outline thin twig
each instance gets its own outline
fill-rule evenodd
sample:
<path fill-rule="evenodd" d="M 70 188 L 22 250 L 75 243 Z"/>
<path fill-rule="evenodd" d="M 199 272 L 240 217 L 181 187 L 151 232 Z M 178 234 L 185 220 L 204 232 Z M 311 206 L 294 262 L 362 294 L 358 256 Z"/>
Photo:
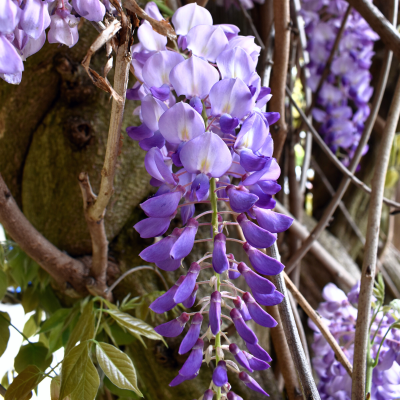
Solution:
<path fill-rule="evenodd" d="M 343 285 L 350 289 L 352 287 L 356 284 L 358 278 L 351 275 L 322 245 L 316 240 L 311 244 L 310 251 L 323 266 Z M 304 226 L 295 219 L 288 230 L 296 235 L 303 241 L 308 238 L 310 234 Z M 278 202 L 276 204 L 275 211 L 293 217 L 287 209 Z"/>
<path fill-rule="evenodd" d="M 265 47 L 263 42 L 255 26 L 251 16 L 246 9 L 243 4 L 242 1 L 238 0 L 239 5 L 241 10 L 248 22 L 252 31 L 252 32 L 257 40 L 258 43 L 262 49 L 263 50 L 265 50 Z"/>
<path fill-rule="evenodd" d="M 157 268 L 148 266 L 138 266 L 127 271 L 118 278 L 106 291 L 108 292 L 112 292 L 115 287 L 126 277 L 131 274 L 138 271 L 143 270 L 151 270 L 157 274 L 163 283 L 164 286 L 167 291 L 169 288 L 164 278 Z"/>
<path fill-rule="evenodd" d="M 308 316 L 316 325 L 335 353 L 337 359 L 343 366 L 346 370 L 350 377 L 352 376 L 352 366 L 344 353 L 334 337 L 326 326 L 321 317 L 311 306 L 290 279 L 284 271 L 283 274 L 287 288 Z"/>
<path fill-rule="evenodd" d="M 368 141 L 374 125 L 377 118 L 379 109 L 381 104 L 389 73 L 392 60 L 392 51 L 386 50 L 383 62 L 377 87 L 375 91 L 374 98 L 371 108 L 370 114 L 366 122 L 363 134 L 361 138 L 353 158 L 350 163 L 349 170 L 354 173 L 362 156 L 364 148 Z M 292 257 L 286 265 L 288 270 L 291 265 L 288 263 L 296 264 L 297 258 L 301 259 L 307 252 L 315 241 L 323 231 L 329 222 L 339 203 L 347 189 L 351 179 L 346 176 L 342 180 L 336 192 L 317 225 L 310 234 L 308 238 L 304 241 L 302 246 Z M 394 0 L 391 18 L 394 24 L 397 22 L 397 12 L 398 0 Z"/>
<path fill-rule="evenodd" d="M 400 114 L 400 78 L 399 76 L 388 115 L 381 143 L 379 149 L 374 175 L 372 181 L 372 191 L 369 208 L 367 231 L 364 257 L 362 269 L 357 321 L 356 326 L 354 348 L 354 370 L 352 386 L 352 400 L 365 400 L 366 363 L 369 335 L 369 325 L 371 305 L 371 300 L 374 283 L 379 237 L 380 222 L 382 209 L 382 202 L 387 169 L 389 161 L 390 153 Z"/>
<path fill-rule="evenodd" d="M 274 151 L 274 157 L 279 161 L 287 135 L 287 127 L 285 119 L 285 90 L 287 75 L 289 61 L 290 41 L 290 4 L 289 0 L 273 0 L 275 35 L 274 58 L 274 63 L 272 72 L 271 87 L 271 91 L 273 95 L 269 103 L 269 111 L 280 112 L 280 119 L 273 125 Z"/>
<path fill-rule="evenodd" d="M 364 18 L 373 30 L 379 35 L 385 46 L 395 54 L 398 60 L 400 60 L 400 35 L 396 28 L 395 24 L 391 24 L 390 22 L 373 3 L 368 0 L 346 0 Z"/>
<path fill-rule="evenodd" d="M 284 296 L 282 301 L 278 306 L 279 312 L 286 338 L 301 384 L 304 398 L 312 400 L 320 398 L 315 382 L 313 378 L 311 369 L 307 361 L 299 336 L 294 319 L 292 309 L 289 301 L 284 278 L 283 273 L 270 277 L 279 292 L 280 291 Z M 280 261 L 280 256 L 275 242 L 269 249 L 270 256 Z"/>
<path fill-rule="evenodd" d="M 351 215 L 342 200 L 341 202 L 340 200 L 339 207 L 347 221 L 360 241 L 364 246 L 365 242 L 365 238 L 361 231 L 358 227 Z M 335 191 L 332 186 L 325 174 L 322 170 L 318 163 L 314 159 L 312 163 L 314 169 L 320 177 L 323 183 L 332 197 L 335 195 Z"/>
<path fill-rule="evenodd" d="M 19 208 L 0 174 L 0 222 L 6 231 L 23 251 L 43 268 L 47 272 L 53 277 L 62 290 L 72 297 L 79 297 L 79 294 L 87 294 L 86 284 L 85 284 L 88 273 L 87 267 L 80 261 L 69 256 L 57 248 L 36 230 L 26 218 Z"/>

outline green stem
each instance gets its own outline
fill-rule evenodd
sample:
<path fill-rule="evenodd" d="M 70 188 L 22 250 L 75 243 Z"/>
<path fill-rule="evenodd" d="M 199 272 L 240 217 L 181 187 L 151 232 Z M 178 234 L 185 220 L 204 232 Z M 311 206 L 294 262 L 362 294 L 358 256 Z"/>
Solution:
<path fill-rule="evenodd" d="M 0 317 L 1 317 L 12 327 L 30 344 L 32 345 L 33 343 L 29 341 L 29 340 L 26 335 L 25 335 L 17 328 L 11 323 L 11 321 L 6 318 L 1 314 L 0 313 Z"/>
<path fill-rule="evenodd" d="M 102 317 L 103 305 L 103 300 L 101 297 L 100 304 L 98 320 L 96 328 L 94 335 L 94 337 L 95 339 L 99 328 Z"/>
<path fill-rule="evenodd" d="M 371 356 L 371 343 L 368 337 L 367 356 L 367 360 L 366 379 L 366 390 L 365 392 L 368 396 L 368 393 L 371 393 L 372 383 L 372 376 L 374 365 L 374 361 L 372 357 Z"/>
<path fill-rule="evenodd" d="M 218 214 L 217 199 L 217 195 L 215 191 L 216 189 L 216 181 L 214 177 L 210 181 L 210 199 L 212 211 L 212 220 L 213 238 L 218 232 Z M 218 353 L 218 350 L 221 346 L 221 335 L 218 331 L 215 338 L 215 347 L 216 365 L 220 360 Z M 217 291 L 219 292 L 221 283 L 220 274 L 214 272 L 217 279 Z M 221 388 L 217 388 L 217 400 L 221 400 Z"/>

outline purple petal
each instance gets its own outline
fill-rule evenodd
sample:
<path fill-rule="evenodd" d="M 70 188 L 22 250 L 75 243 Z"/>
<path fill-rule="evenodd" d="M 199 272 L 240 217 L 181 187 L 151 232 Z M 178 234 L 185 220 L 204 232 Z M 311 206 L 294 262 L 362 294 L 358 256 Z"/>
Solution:
<path fill-rule="evenodd" d="M 257 358 L 250 354 L 246 352 L 244 352 L 244 354 L 250 366 L 253 370 L 265 370 L 271 367 L 270 366 L 270 365 L 264 361 Z"/>
<path fill-rule="evenodd" d="M 178 228 L 175 228 L 171 235 L 168 236 L 159 241 L 143 250 L 139 255 L 143 260 L 149 262 L 153 262 L 162 261 L 169 258 L 170 251 L 173 245 L 176 241 L 180 235 L 182 230 Z"/>
<path fill-rule="evenodd" d="M 69 13 L 64 12 L 57 10 L 51 17 L 51 22 L 47 37 L 49 43 L 57 43 L 64 44 L 69 47 L 73 47 L 77 43 L 79 36 L 77 26 L 79 22 L 79 19 Z"/>
<path fill-rule="evenodd" d="M 203 317 L 200 313 L 196 313 L 193 318 L 191 324 L 191 325 L 186 335 L 182 341 L 178 352 L 180 354 L 184 354 L 191 350 L 196 343 L 199 337 L 200 332 L 203 319 Z"/>
<path fill-rule="evenodd" d="M 237 217 L 237 221 L 239 224 L 248 243 L 252 246 L 258 248 L 267 248 L 271 246 L 276 241 L 276 237 L 268 231 L 261 228 L 249 220 L 247 219 L 246 215 L 242 213 Z"/>
<path fill-rule="evenodd" d="M 0 3 L 0 33 L 5 34 L 11 34 L 16 27 L 19 21 L 21 13 L 21 10 L 16 3 L 11 0 L 2 0 Z M 0 54 L 8 54 L 6 53 L 2 53 L 0 50 Z"/>
<path fill-rule="evenodd" d="M 209 182 L 209 178 L 204 174 L 198 174 L 194 180 L 191 186 L 191 197 L 192 201 L 196 201 L 194 200 L 200 201 L 208 197 L 209 187 L 210 183 Z"/>
<path fill-rule="evenodd" d="M 178 96 L 184 95 L 189 98 L 196 96 L 202 99 L 206 97 L 215 83 L 219 81 L 219 74 L 217 70 L 205 61 L 193 55 L 192 57 L 179 64 L 172 69 L 169 78 Z"/>
<path fill-rule="evenodd" d="M 239 47 L 235 47 L 235 48 L 223 51 L 218 57 L 216 61 L 221 75 L 222 79 L 229 78 L 239 78 L 247 84 L 249 83 L 249 80 L 252 74 L 255 70 L 256 63 L 252 59 L 243 49 Z"/>
<path fill-rule="evenodd" d="M 184 224 L 185 226 L 189 219 L 193 217 L 195 210 L 195 205 L 193 204 L 189 204 L 191 205 L 183 206 L 180 208 L 181 212 L 181 216 L 182 222 L 183 226 Z"/>
<path fill-rule="evenodd" d="M 177 65 L 185 60 L 181 54 L 171 51 L 161 51 L 154 54 L 149 58 L 148 58 L 143 67 L 142 74 L 144 82 L 151 91 L 152 87 L 156 88 L 160 88 L 165 85 L 169 87 L 170 82 L 169 79 L 169 75 L 172 69 Z"/>
<path fill-rule="evenodd" d="M 170 252 L 171 258 L 176 259 L 181 259 L 187 256 L 191 251 L 193 247 L 194 243 L 195 236 L 197 232 L 198 226 L 198 221 L 194 219 L 190 219 L 186 227 L 178 239 L 173 246 Z"/>
<path fill-rule="evenodd" d="M 238 189 L 232 185 L 233 186 L 229 186 L 226 190 L 229 198 L 230 205 L 233 211 L 241 213 L 247 211 L 257 202 L 259 198 L 255 195 L 250 193 L 243 187 L 239 187 Z"/>
<path fill-rule="evenodd" d="M 22 60 L 20 56 L 13 45 L 8 41 L 6 37 L 0 34 L 0 74 L 14 74 L 24 71 L 24 66 Z"/>
<path fill-rule="evenodd" d="M 269 314 L 262 309 L 256 302 L 250 293 L 246 292 L 243 296 L 243 300 L 246 304 L 249 312 L 252 318 L 258 325 L 271 328 L 276 326 L 277 324 L 276 320 Z"/>
<path fill-rule="evenodd" d="M 169 257 L 167 259 L 155 262 L 156 266 L 165 271 L 173 271 L 177 269 L 181 266 L 182 260 L 183 259 L 174 260 Z"/>
<path fill-rule="evenodd" d="M 170 217 L 164 218 L 151 218 L 151 217 L 140 221 L 134 225 L 134 229 L 139 233 L 141 238 L 151 238 L 163 235 L 169 227 L 171 219 Z"/>
<path fill-rule="evenodd" d="M 151 1 L 147 3 L 144 9 L 147 14 L 149 14 L 150 17 L 158 21 L 160 21 L 164 20 L 164 19 L 159 10 L 157 4 Z"/>
<path fill-rule="evenodd" d="M 238 35 L 240 36 L 233 37 L 229 42 L 227 49 L 233 49 L 231 48 L 239 47 L 246 51 L 252 58 L 252 59 L 256 62 L 259 56 L 261 50 L 260 46 L 256 45 L 254 42 L 254 37 L 252 36 L 242 36 Z"/>
<path fill-rule="evenodd" d="M 226 236 L 222 233 L 218 233 L 214 238 L 214 247 L 213 251 L 212 264 L 213 268 L 218 274 L 222 274 L 225 271 L 229 269 L 229 263 L 226 254 Z"/>
<path fill-rule="evenodd" d="M 94 22 L 102 21 L 104 17 L 105 13 L 105 6 L 98 0 L 72 0 L 72 5 L 79 15 L 90 21 L 96 21 Z"/>
<path fill-rule="evenodd" d="M 175 337 L 181 334 L 187 322 L 189 321 L 190 317 L 187 313 L 182 313 L 180 316 L 173 320 L 155 327 L 154 330 L 159 334 L 165 337 Z"/>
<path fill-rule="evenodd" d="M 190 30 L 192 28 L 200 24 L 205 25 L 212 25 L 213 21 L 212 17 L 209 11 L 203 7 L 199 6 L 195 3 L 191 3 L 179 8 L 172 17 L 172 22 L 174 26 L 177 35 L 186 35 Z"/>
<path fill-rule="evenodd" d="M 183 376 L 180 374 L 171 381 L 169 385 L 170 387 L 174 387 L 182 383 L 187 380 L 191 380 L 197 377 L 198 373 L 196 373 L 191 376 L 187 377 L 188 376 Z"/>
<path fill-rule="evenodd" d="M 233 355 L 235 359 L 240 365 L 248 370 L 250 371 L 248 372 L 253 372 L 252 368 L 251 368 L 247 359 L 245 355 L 239 348 L 236 344 L 232 343 L 229 346 L 229 350 Z"/>
<path fill-rule="evenodd" d="M 137 30 L 137 34 L 141 45 L 148 51 L 160 51 L 164 50 L 167 43 L 167 37 L 161 35 L 155 31 L 153 29 L 150 24 L 146 21 L 143 22 Z"/>
<path fill-rule="evenodd" d="M 248 149 L 243 149 L 240 153 L 240 164 L 247 172 L 258 171 L 262 170 L 265 166 L 267 159 L 263 157 L 258 156 L 254 154 L 252 150 Z"/>
<path fill-rule="evenodd" d="M 191 140 L 184 145 L 180 153 L 180 158 L 183 165 L 189 173 L 203 173 L 212 177 L 221 177 L 228 170 L 232 163 L 232 157 L 228 147 L 219 136 L 211 132 L 206 132 L 201 135 Z"/>
<path fill-rule="evenodd" d="M 240 31 L 240 30 L 236 25 L 228 24 L 215 24 L 220 27 L 222 28 L 228 40 L 231 40 L 232 38 L 237 36 Z"/>
<path fill-rule="evenodd" d="M 139 145 L 143 150 L 148 151 L 152 148 L 154 147 L 158 147 L 160 149 L 164 147 L 165 145 L 165 140 L 164 138 L 158 130 L 157 132 L 155 132 L 153 136 L 149 138 L 141 140 L 139 143 Z"/>
<path fill-rule="evenodd" d="M 232 319 L 236 329 L 238 333 L 242 338 L 244 340 L 249 343 L 254 344 L 256 344 L 258 341 L 257 337 L 253 331 L 248 327 L 242 317 L 241 313 L 235 308 L 234 308 L 230 311 L 230 315 Z"/>
<path fill-rule="evenodd" d="M 213 390 L 209 389 L 207 389 L 204 394 L 202 398 L 202 400 L 212 400 L 214 396 L 214 394 Z"/>
<path fill-rule="evenodd" d="M 175 284 L 165 293 L 154 301 L 153 302 L 149 307 L 151 310 L 159 314 L 169 311 L 176 306 L 176 304 L 173 299 L 174 295 L 185 276 L 181 276 Z"/>
<path fill-rule="evenodd" d="M 211 332 L 215 335 L 220 331 L 221 317 L 221 296 L 220 292 L 216 291 L 211 294 L 211 296 L 209 314 L 209 320 L 211 328 Z"/>
<path fill-rule="evenodd" d="M 255 391 L 265 395 L 268 396 L 269 396 L 253 378 L 246 373 L 245 372 L 241 372 L 240 374 L 239 372 L 239 378 L 244 382 L 246 386 Z"/>
<path fill-rule="evenodd" d="M 141 109 L 141 114 L 144 122 L 148 128 L 154 132 L 159 130 L 159 125 L 158 123 L 160 118 L 163 114 L 169 108 L 163 102 L 155 98 L 150 94 L 142 100 Z"/>
<path fill-rule="evenodd" d="M 170 93 L 170 89 L 169 85 L 165 84 L 161 85 L 163 86 L 158 87 L 154 86 L 150 87 L 150 91 L 153 96 L 158 99 L 162 101 L 165 101 L 169 99 Z"/>
<path fill-rule="evenodd" d="M 254 106 L 254 102 L 250 91 L 245 83 L 240 78 L 232 79 L 224 79 L 216 83 L 212 88 L 210 92 L 209 97 L 211 104 L 211 111 L 212 115 L 216 116 L 224 114 L 228 114 L 235 118 L 241 119 L 242 118 L 251 111 Z"/>
<path fill-rule="evenodd" d="M 264 208 L 267 209 L 271 209 L 275 207 L 276 203 L 275 199 L 273 199 L 271 195 L 268 195 L 263 192 L 258 184 L 257 184 L 252 185 L 247 187 L 249 191 L 259 197 L 259 200 L 254 204 L 258 207 Z"/>
<path fill-rule="evenodd" d="M 204 343 L 202 339 L 197 339 L 197 340 L 189 356 L 183 366 L 179 372 L 180 375 L 187 376 L 191 376 L 197 372 L 198 372 L 201 366 L 203 358 L 203 351 Z"/>
<path fill-rule="evenodd" d="M 139 141 L 152 137 L 154 135 L 153 131 L 148 128 L 145 124 L 141 124 L 140 126 L 130 126 L 126 128 L 126 131 L 129 137 L 134 140 Z"/>
<path fill-rule="evenodd" d="M 271 180 L 267 180 L 263 181 L 258 181 L 257 183 L 258 185 L 264 193 L 269 195 L 273 195 L 280 191 L 281 190 L 281 186 L 276 182 Z"/>
<path fill-rule="evenodd" d="M 293 219 L 290 217 L 270 210 L 254 207 L 253 210 L 257 220 L 261 227 L 271 232 L 276 233 L 282 232 L 288 229 L 292 225 Z"/>
<path fill-rule="evenodd" d="M 253 291 L 253 295 L 256 301 L 260 304 L 266 306 L 271 306 L 276 305 L 281 303 L 284 297 L 283 294 L 278 291 L 275 290 L 273 293 L 269 294 L 261 294 L 255 291 Z"/>
<path fill-rule="evenodd" d="M 148 151 L 145 157 L 145 167 L 147 172 L 154 178 L 162 182 L 166 181 L 165 182 L 171 185 L 175 186 L 176 182 L 174 178 L 170 167 L 165 164 L 163 156 L 159 148 L 155 147 Z"/>
<path fill-rule="evenodd" d="M 222 114 L 220 118 L 219 122 L 221 130 L 224 133 L 230 133 L 234 131 L 235 129 L 239 124 L 239 120 L 240 119 L 231 117 L 229 114 Z"/>
<path fill-rule="evenodd" d="M 267 138 L 269 134 L 269 130 L 261 116 L 257 113 L 254 113 L 245 120 L 237 137 L 234 147 L 235 149 L 239 150 L 247 148 L 255 152 L 260 149 Z"/>
<path fill-rule="evenodd" d="M 252 319 L 251 315 L 250 315 L 246 305 L 240 297 L 241 296 L 237 296 L 237 298 L 233 300 L 234 305 L 236 309 L 238 309 L 242 316 L 245 322 Z"/>
<path fill-rule="evenodd" d="M 196 300 L 197 290 L 198 292 L 199 285 L 196 283 L 194 287 L 193 291 L 189 297 L 184 301 L 183 300 L 182 305 L 186 308 L 192 308 Z"/>
<path fill-rule="evenodd" d="M 262 277 L 250 269 L 245 263 L 241 262 L 238 266 L 238 271 L 242 274 L 251 290 L 263 294 L 272 294 L 276 288 L 274 284 L 267 279 Z"/>
<path fill-rule="evenodd" d="M 43 2 L 40 0 L 27 0 L 25 3 L 24 9 L 20 17 L 19 26 L 24 32 L 35 40 L 37 40 L 42 34 L 45 29 L 49 27 L 51 21 L 48 9 L 48 4 Z M 104 16 L 105 9 L 102 15 Z M 97 20 L 98 21 L 102 20 L 102 18 Z M 100 1 L 96 0 L 98 3 Z"/>
<path fill-rule="evenodd" d="M 228 43 L 228 41 L 224 32 L 219 26 L 206 25 L 197 25 L 190 30 L 186 37 L 187 43 L 187 47 L 194 55 L 215 63 L 216 59 L 225 48 Z"/>
<path fill-rule="evenodd" d="M 25 45 L 22 50 L 22 55 L 23 59 L 25 59 L 38 52 L 43 46 L 46 40 L 46 32 L 42 30 L 42 34 L 40 35 L 38 39 L 33 39 L 32 37 L 28 37 L 28 39 Z"/>
<path fill-rule="evenodd" d="M 229 270 L 228 275 L 229 279 L 233 280 L 238 278 L 242 275 L 238 272 L 237 266 L 237 264 L 230 261 L 230 260 L 234 260 L 234 255 L 232 254 L 227 254 L 227 257 L 229 261 Z M 236 270 L 237 272 L 235 272 Z M 232 271 L 233 270 L 235 271 Z"/>
<path fill-rule="evenodd" d="M 201 99 L 198 97 L 192 97 L 189 103 L 192 108 L 194 108 L 201 116 L 203 109 L 203 105 Z"/>
<path fill-rule="evenodd" d="M 163 194 L 149 199 L 143 203 L 140 204 L 140 206 L 146 214 L 146 215 L 150 217 L 161 218 L 169 217 L 175 212 L 182 197 L 182 192 L 179 190 L 174 192 L 170 193 Z"/>
<path fill-rule="evenodd" d="M 243 400 L 243 398 L 231 391 L 227 393 L 227 399 L 230 400 Z"/>
<path fill-rule="evenodd" d="M 196 283 L 197 278 L 201 270 L 200 265 L 195 262 L 192 263 L 184 280 L 179 287 L 177 291 L 174 296 L 174 301 L 177 303 L 181 303 L 187 299 L 192 293 Z"/>
<path fill-rule="evenodd" d="M 258 273 L 265 275 L 276 275 L 280 273 L 284 269 L 284 265 L 275 259 L 268 256 L 250 245 L 246 242 L 243 246 L 243 248 L 248 256 L 253 267 Z"/>
<path fill-rule="evenodd" d="M 182 102 L 178 102 L 162 115 L 159 122 L 160 131 L 168 142 L 174 144 L 179 144 L 183 141 L 186 142 L 204 133 L 205 129 L 204 121 L 198 112 L 192 108 L 189 104 Z"/>
<path fill-rule="evenodd" d="M 226 362 L 222 360 L 218 362 L 217 366 L 213 372 L 212 379 L 215 386 L 220 387 L 224 385 L 228 382 L 228 381 Z"/>
<path fill-rule="evenodd" d="M 272 361 L 272 359 L 269 355 L 258 343 L 254 344 L 253 344 L 246 342 L 245 343 L 247 348 L 251 354 L 260 359 L 264 361 L 268 362 Z"/>
<path fill-rule="evenodd" d="M 278 121 L 280 119 L 280 115 L 279 112 L 265 112 L 267 113 L 263 113 L 263 114 L 267 121 L 269 125 L 271 125 Z"/>

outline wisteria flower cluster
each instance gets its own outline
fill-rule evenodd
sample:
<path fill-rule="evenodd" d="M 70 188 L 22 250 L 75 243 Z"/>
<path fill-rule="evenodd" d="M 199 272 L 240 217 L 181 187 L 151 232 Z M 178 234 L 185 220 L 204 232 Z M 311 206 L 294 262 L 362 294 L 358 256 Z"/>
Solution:
<path fill-rule="evenodd" d="M 155 195 L 140 205 L 148 217 L 134 225 L 142 238 L 159 237 L 168 231 L 171 221 L 179 212 L 184 226 L 175 230 L 140 253 L 140 257 L 165 271 L 176 271 L 193 249 L 199 225 L 211 226 L 211 238 L 199 240 L 213 242 L 213 251 L 190 265 L 186 271 L 167 292 L 153 302 L 150 307 L 156 313 L 163 314 L 180 304 L 189 309 L 195 305 L 199 285 L 209 285 L 212 289 L 210 295 L 200 299 L 201 309 L 197 312 L 183 312 L 179 317 L 155 328 L 158 333 L 166 337 L 175 337 L 182 334 L 190 320 L 190 326 L 181 343 L 179 354 L 191 353 L 170 386 L 175 386 L 197 376 L 204 359 L 208 363 L 215 359 L 215 367 L 209 389 L 203 395 L 203 400 L 209 400 L 214 397 L 232 400 L 242 398 L 231 391 L 227 374 L 228 369 L 234 370 L 247 387 L 261 393 L 267 394 L 249 373 L 269 368 L 270 355 L 259 345 L 257 337 L 246 321 L 252 320 L 263 327 L 275 327 L 276 321 L 259 305 L 274 305 L 280 303 L 283 296 L 270 281 L 260 275 L 274 275 L 281 272 L 284 266 L 260 250 L 269 247 L 275 242 L 277 233 L 285 230 L 292 224 L 292 218 L 271 211 L 276 204 L 272 196 L 281 189 L 277 181 L 281 170 L 273 156 L 273 143 L 269 130 L 270 125 L 278 120 L 279 114 L 260 111 L 271 96 L 269 88 L 261 87 L 260 78 L 255 70 L 261 47 L 254 44 L 254 37 L 240 36 L 238 27 L 231 25 L 214 25 L 210 13 L 194 3 L 178 9 L 172 17 L 172 22 L 178 36 L 178 47 L 174 50 L 167 47 L 167 39 L 156 33 L 145 20 L 138 29 L 139 43 L 132 47 L 132 61 L 138 81 L 126 94 L 129 99 L 142 101 L 136 112 L 143 123 L 139 126 L 127 127 L 127 133 L 146 151 L 145 166 L 151 177 L 150 183 L 158 189 Z M 226 254 L 226 242 L 230 240 L 239 242 L 248 256 L 252 268 L 236 259 L 233 254 Z M 233 323 L 239 335 L 244 341 L 247 351 L 230 341 L 221 328 L 224 320 Z M 223 232 L 231 225 L 239 225 L 247 241 L 230 238 Z M 230 281 L 243 277 L 253 293 L 242 291 Z M 148 3 L 146 13 L 158 20 L 163 19 L 154 3 Z M 214 277 L 197 282 L 204 269 L 213 269 Z M 212 209 L 195 216 L 198 203 L 209 204 Z M 231 210 L 218 211 L 218 205 L 224 202 Z M 199 222 L 200 218 L 211 217 L 211 222 Z M 224 357 L 228 352 L 236 362 Z M 208 316 L 208 327 L 203 319 Z"/>
<path fill-rule="evenodd" d="M 348 165 L 354 154 L 363 131 L 364 124 L 370 113 L 368 104 L 374 89 L 370 86 L 371 78 L 370 69 L 374 43 L 379 37 L 369 26 L 356 10 L 352 9 L 346 24 L 331 66 L 329 75 L 323 84 L 316 100 L 316 107 L 312 110 L 312 114 L 316 121 L 320 123 L 320 133 L 333 152 L 337 152 L 343 163 Z M 313 92 L 317 90 L 320 80 L 348 6 L 348 2 L 341 0 L 302 0 L 302 15 L 305 21 L 305 28 L 308 39 L 308 50 L 310 54 L 310 77 L 307 83 Z M 364 154 L 369 149 L 365 147 Z"/>
<path fill-rule="evenodd" d="M 79 39 L 78 24 L 81 16 L 91 21 L 102 21 L 107 7 L 110 12 L 114 10 L 108 0 L 104 0 L 104 4 L 99 0 L 72 0 L 72 5 L 66 0 L 0 0 L 0 77 L 10 84 L 20 84 L 24 67 L 24 61 L 30 56 L 38 52 L 43 46 L 46 40 L 46 29 L 50 27 L 47 36 L 49 43 L 57 43 L 73 47 Z"/>
<path fill-rule="evenodd" d="M 371 359 L 376 361 L 376 367 L 370 370 L 371 399 L 378 400 L 385 400 L 398 399 L 400 395 L 400 330 L 391 328 L 396 322 L 396 316 L 393 310 L 375 305 L 371 312 L 373 322 L 370 330 L 371 350 Z M 359 283 L 349 292 L 348 296 L 331 282 L 323 290 L 323 297 L 326 301 L 320 304 L 318 311 L 331 332 L 352 364 L 353 358 L 355 330 L 357 318 L 357 307 L 359 292 Z M 350 400 L 352 382 L 344 367 L 336 360 L 334 352 L 313 322 L 309 319 L 309 325 L 314 331 L 314 342 L 312 346 L 315 355 L 312 361 L 314 368 L 320 379 L 318 387 L 322 400 Z"/>

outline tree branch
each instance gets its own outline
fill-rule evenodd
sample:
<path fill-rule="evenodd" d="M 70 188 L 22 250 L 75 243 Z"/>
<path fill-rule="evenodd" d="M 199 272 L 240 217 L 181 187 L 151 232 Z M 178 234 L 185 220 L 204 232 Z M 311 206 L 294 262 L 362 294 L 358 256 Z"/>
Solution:
<path fill-rule="evenodd" d="M 367 22 L 374 31 L 379 35 L 386 47 L 392 51 L 400 61 L 400 36 L 395 27 L 390 22 L 373 3 L 367 0 L 345 0 L 353 7 L 354 7 Z"/>
<path fill-rule="evenodd" d="M 283 274 L 287 288 L 308 316 L 315 324 L 319 329 L 321 333 L 327 341 L 330 346 L 335 353 L 337 359 L 343 366 L 346 370 L 350 377 L 352 377 L 352 366 L 336 340 L 331 333 L 324 323 L 321 317 L 311 306 L 293 283 L 284 271 Z"/>
<path fill-rule="evenodd" d="M 320 399 L 320 397 L 313 378 L 311 370 L 304 353 L 294 319 L 287 292 L 284 278 L 282 273 L 270 277 L 279 292 L 280 291 L 284 296 L 283 301 L 278 306 L 279 312 L 286 338 L 301 384 L 304 397 L 309 400 Z M 280 256 L 277 247 L 276 242 L 268 249 L 271 256 L 272 257 L 280 261 Z"/>
<path fill-rule="evenodd" d="M 289 0 L 274 0 L 273 3 L 274 16 L 275 36 L 273 67 L 271 83 L 271 92 L 274 94 L 269 103 L 268 111 L 280 112 L 280 118 L 273 126 L 273 134 L 275 146 L 274 151 L 274 157 L 279 161 L 286 138 L 287 132 L 287 127 L 285 119 L 285 90 L 289 60 L 290 42 L 290 31 L 289 27 L 290 21 L 290 7 Z"/>
<path fill-rule="evenodd" d="M 369 335 L 369 326 L 371 306 L 371 300 L 374 283 L 376 266 L 380 224 L 382 208 L 382 202 L 385 182 L 390 153 L 400 114 L 400 78 L 399 76 L 388 115 L 383 136 L 379 149 L 374 175 L 372 181 L 372 193 L 369 207 L 368 222 L 364 257 L 362 269 L 360 292 L 358 306 L 358 314 L 355 333 L 354 354 L 354 372 L 352 386 L 352 400 L 365 400 L 366 363 Z"/>
<path fill-rule="evenodd" d="M 26 218 L 20 210 L 3 179 L 0 173 L 0 222 L 6 231 L 24 252 L 41 266 L 54 279 L 61 289 L 71 297 L 79 297 L 79 294 L 87 293 L 86 286 L 86 279 L 88 274 L 88 270 L 82 262 L 69 256 L 58 249 L 36 230 Z"/>

